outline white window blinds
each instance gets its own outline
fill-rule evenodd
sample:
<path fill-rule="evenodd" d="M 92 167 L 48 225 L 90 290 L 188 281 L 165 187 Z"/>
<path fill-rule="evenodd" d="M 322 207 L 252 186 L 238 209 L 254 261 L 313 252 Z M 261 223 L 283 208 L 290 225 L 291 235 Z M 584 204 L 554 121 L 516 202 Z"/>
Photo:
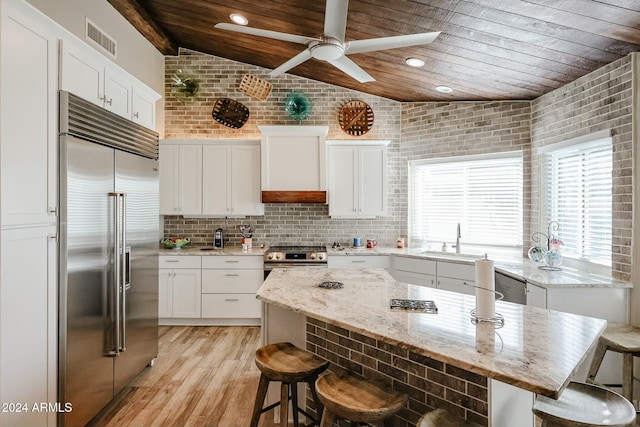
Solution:
<path fill-rule="evenodd" d="M 552 148 L 546 152 L 545 172 L 546 180 L 546 221 L 557 221 L 559 225 L 558 237 L 565 243 L 562 256 L 604 265 L 611 265 L 612 223 L 612 147 L 611 138 L 605 138 L 595 141 L 556 149 Z"/>
<path fill-rule="evenodd" d="M 413 244 L 439 243 L 455 241 L 457 224 L 461 224 L 463 243 L 468 244 L 508 246 L 522 246 L 522 189 L 523 183 L 522 158 L 519 152 L 496 158 L 455 158 L 412 162 L 410 166 L 409 211 L 409 233 Z"/>

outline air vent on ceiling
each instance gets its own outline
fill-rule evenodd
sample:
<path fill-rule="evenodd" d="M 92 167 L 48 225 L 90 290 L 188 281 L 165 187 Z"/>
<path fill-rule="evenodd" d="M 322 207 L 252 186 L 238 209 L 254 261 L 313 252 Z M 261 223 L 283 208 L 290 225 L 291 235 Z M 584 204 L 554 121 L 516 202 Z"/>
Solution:
<path fill-rule="evenodd" d="M 110 55 L 115 58 L 116 58 L 117 45 L 115 40 L 109 36 L 88 19 L 86 21 L 86 38 L 94 43 L 105 51 Z"/>

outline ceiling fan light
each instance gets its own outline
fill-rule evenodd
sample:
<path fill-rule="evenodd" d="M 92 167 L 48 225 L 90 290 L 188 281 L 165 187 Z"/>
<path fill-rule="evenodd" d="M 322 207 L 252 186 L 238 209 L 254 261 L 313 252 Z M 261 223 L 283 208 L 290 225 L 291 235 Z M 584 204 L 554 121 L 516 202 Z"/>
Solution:
<path fill-rule="evenodd" d="M 406 64 L 412 67 L 417 67 L 415 68 L 422 67 L 425 65 L 425 61 L 422 60 L 418 58 L 407 58 L 405 61 Z"/>
<path fill-rule="evenodd" d="M 230 15 L 230 19 L 235 23 L 239 25 L 246 25 L 248 24 L 248 20 L 245 16 L 238 14 L 234 13 Z"/>
<path fill-rule="evenodd" d="M 449 93 L 453 92 L 453 89 L 451 87 L 445 86 L 437 86 L 436 89 L 436 91 L 443 93 Z"/>

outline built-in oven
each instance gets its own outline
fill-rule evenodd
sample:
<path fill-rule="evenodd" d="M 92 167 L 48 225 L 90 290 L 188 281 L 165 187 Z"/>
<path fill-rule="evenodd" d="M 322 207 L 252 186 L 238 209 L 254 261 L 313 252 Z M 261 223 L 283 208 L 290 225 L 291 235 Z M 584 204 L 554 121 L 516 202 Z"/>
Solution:
<path fill-rule="evenodd" d="M 264 278 L 266 279 L 271 271 L 276 268 L 297 268 L 301 267 L 322 268 L 327 268 L 328 255 L 324 246 L 297 246 L 291 245 L 289 246 L 281 245 L 271 247 L 264 253 Z"/>

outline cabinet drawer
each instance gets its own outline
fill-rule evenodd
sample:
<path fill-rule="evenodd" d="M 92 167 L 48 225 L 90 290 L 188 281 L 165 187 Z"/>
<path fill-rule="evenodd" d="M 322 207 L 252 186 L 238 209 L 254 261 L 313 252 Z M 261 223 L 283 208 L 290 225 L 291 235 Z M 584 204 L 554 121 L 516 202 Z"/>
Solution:
<path fill-rule="evenodd" d="M 245 256 L 242 255 L 238 256 L 208 256 L 202 257 L 202 268 L 207 269 L 256 269 L 263 270 L 263 260 L 261 256 Z"/>
<path fill-rule="evenodd" d="M 439 289 L 470 295 L 475 295 L 475 283 L 474 281 L 459 279 L 455 279 L 443 277 L 437 277 L 438 284 L 437 288 Z"/>
<path fill-rule="evenodd" d="M 262 284 L 264 275 L 263 270 L 233 270 L 231 269 L 207 270 L 202 269 L 202 293 L 226 293 L 255 294 Z"/>
<path fill-rule="evenodd" d="M 369 268 L 381 268 L 388 269 L 390 265 L 389 258 L 388 256 L 367 255 L 356 256 L 335 256 L 333 257 L 329 256 L 328 263 L 328 268 L 352 268 L 356 269 Z"/>
<path fill-rule="evenodd" d="M 396 257 L 395 262 L 395 269 L 398 270 L 416 273 L 432 275 L 436 275 L 436 268 L 437 264 L 436 261 L 413 258 L 403 257 Z"/>
<path fill-rule="evenodd" d="M 403 271 L 396 271 L 395 275 L 395 279 L 401 282 L 411 284 L 436 288 L 436 276 L 432 275 Z"/>
<path fill-rule="evenodd" d="M 256 298 L 254 294 L 202 294 L 202 318 L 261 318 L 261 303 Z"/>
<path fill-rule="evenodd" d="M 468 265 L 459 263 L 455 263 L 443 262 L 437 261 L 437 277 L 444 277 L 467 280 L 475 281 L 475 265 Z"/>
<path fill-rule="evenodd" d="M 201 256 L 186 256 L 159 256 L 159 268 L 168 268 L 173 269 L 180 268 L 201 268 Z"/>

